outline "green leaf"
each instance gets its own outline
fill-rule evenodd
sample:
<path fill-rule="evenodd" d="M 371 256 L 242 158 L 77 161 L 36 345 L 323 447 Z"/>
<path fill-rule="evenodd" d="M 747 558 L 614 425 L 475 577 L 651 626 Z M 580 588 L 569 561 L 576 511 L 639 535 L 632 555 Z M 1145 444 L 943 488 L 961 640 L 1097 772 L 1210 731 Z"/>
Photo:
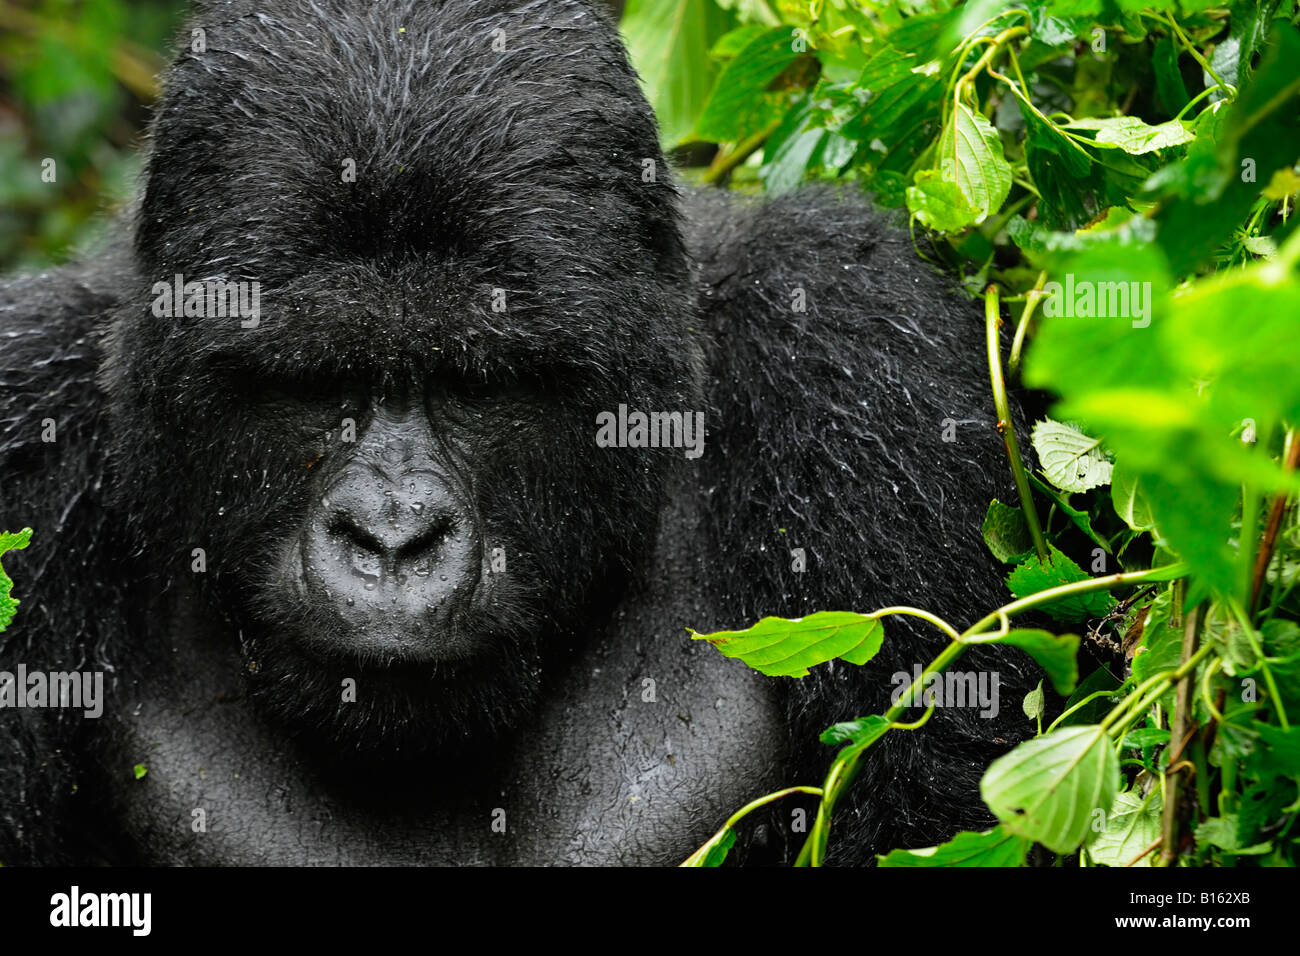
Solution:
<path fill-rule="evenodd" d="M 1076 634 L 1057 635 L 1041 629 L 1013 629 L 996 642 L 1017 647 L 1031 655 L 1043 667 L 1058 694 L 1066 695 L 1073 691 L 1078 680 L 1077 655 L 1081 640 Z"/>
<path fill-rule="evenodd" d="M 1152 127 L 1132 115 L 1104 119 L 1079 119 L 1067 124 L 1068 128 L 1096 131 L 1095 144 L 1100 147 L 1118 148 L 1130 154 L 1139 155 L 1188 143 L 1195 139 L 1195 134 L 1187 124 L 1177 120 L 1172 120 Z"/>
<path fill-rule="evenodd" d="M 1044 419 L 1035 424 L 1031 439 L 1045 475 L 1056 487 L 1071 493 L 1084 492 L 1110 482 L 1113 465 L 1099 441 L 1086 435 L 1075 425 Z"/>
<path fill-rule="evenodd" d="M 1169 741 L 1171 735 L 1169 730 L 1158 728 L 1139 728 L 1125 734 L 1122 745 L 1125 748 L 1141 750 L 1165 744 Z"/>
<path fill-rule="evenodd" d="M 138 780 L 143 778 L 147 775 L 148 771 L 147 767 L 142 764 L 137 764 L 133 766 L 133 774 L 135 779 Z"/>
<path fill-rule="evenodd" d="M 11 596 L 13 582 L 0 564 L 0 632 L 4 631 L 14 618 L 19 601 Z M 30 527 L 17 532 L 0 532 L 0 558 L 9 551 L 25 549 L 30 542 L 33 533 Z"/>
<path fill-rule="evenodd" d="M 1152 602 L 1143 626 L 1142 636 L 1132 658 L 1132 669 L 1135 681 L 1142 682 L 1159 673 L 1177 668 L 1180 664 L 1183 638 L 1183 624 L 1171 625 L 1170 618 L 1173 591 L 1166 589 Z"/>
<path fill-rule="evenodd" d="M 866 97 L 861 108 L 843 124 L 841 132 L 844 136 L 868 144 L 876 143 L 882 150 L 869 153 L 881 157 L 870 162 L 876 171 L 888 170 L 911 177 L 911 167 L 922 151 L 930 147 L 939 119 L 942 84 L 937 72 L 929 71 L 920 58 L 887 46 L 868 61 L 854 87 L 854 93 Z"/>
<path fill-rule="evenodd" d="M 1217 111 L 1227 117 L 1207 138 L 1205 152 L 1190 148 L 1185 164 L 1160 177 L 1176 196 L 1158 213 L 1160 243 L 1175 274 L 1189 273 L 1237 229 L 1275 170 L 1293 165 L 1296 159 L 1295 144 L 1300 137 L 1300 112 L 1297 108 L 1300 80 L 1294 65 L 1300 61 L 1300 31 L 1285 22 L 1278 22 L 1264 47 L 1263 60 L 1253 78 L 1234 103 Z M 1248 178 L 1243 164 L 1247 161 L 1255 176 Z M 1198 118 L 1198 127 L 1207 118 L 1208 110 Z"/>
<path fill-rule="evenodd" d="M 1036 554 L 1026 558 L 1007 577 L 1008 586 L 1014 596 L 1020 598 L 1062 585 L 1088 580 L 1090 576 L 1053 545 L 1048 543 L 1049 553 L 1047 560 L 1040 560 Z M 1114 599 L 1106 591 L 1095 591 L 1063 598 L 1045 606 L 1043 610 L 1051 617 L 1064 621 L 1080 621 L 1090 616 L 1103 616 L 1114 604 Z"/>
<path fill-rule="evenodd" d="M 1157 93 L 1164 110 L 1171 115 L 1179 113 L 1187 104 L 1190 98 L 1181 74 L 1178 62 L 1180 50 L 1172 37 L 1166 35 L 1157 40 L 1153 52 L 1152 63 L 1155 76 Z"/>
<path fill-rule="evenodd" d="M 922 170 L 914 177 L 914 184 L 906 189 L 906 199 L 909 212 L 928 228 L 938 231 L 951 232 L 959 231 L 975 223 L 979 217 L 978 212 L 970 205 L 961 189 L 955 184 L 945 180 L 938 170 Z"/>
<path fill-rule="evenodd" d="M 1086 844 L 1089 855 L 1095 864 L 1113 867 L 1126 867 L 1159 838 L 1161 830 L 1161 803 L 1158 789 L 1154 789 L 1145 799 L 1141 795 L 1130 791 L 1119 793 L 1105 818 L 1103 827 L 1090 838 Z M 1151 854 L 1147 854 L 1135 866 L 1151 866 Z"/>
<path fill-rule="evenodd" d="M 1118 694 L 1122 682 L 1102 666 L 1079 683 L 1073 694 L 1067 699 L 1064 710 L 1068 711 L 1077 704 L 1094 694 L 1104 691 L 1114 691 Z M 1074 726 L 1100 722 L 1115 704 L 1114 698 L 1102 696 L 1095 699 L 1068 716 L 1062 719 L 1061 726 Z"/>
<path fill-rule="evenodd" d="M 1045 694 L 1043 688 L 1043 682 L 1040 680 L 1034 690 L 1028 692 L 1022 702 L 1022 710 L 1027 718 L 1032 721 L 1040 721 L 1045 713 Z"/>
<path fill-rule="evenodd" d="M 1042 197 L 1038 212 L 1048 228 L 1074 230 L 1086 224 L 1107 206 L 1116 204 L 1123 199 L 1112 194 L 1103 171 L 1094 164 L 1088 152 L 1021 102 L 1020 106 L 1026 129 L 1025 156 L 1029 172 Z"/>
<path fill-rule="evenodd" d="M 714 45 L 710 51 L 710 56 L 716 59 L 723 60 L 733 58 L 752 40 L 766 32 L 765 27 L 761 24 L 751 23 L 739 27 L 724 34 Z"/>
<path fill-rule="evenodd" d="M 1119 765 L 1107 733 L 1098 725 L 1063 728 L 1025 742 L 990 764 L 981 781 L 981 796 L 1008 831 L 1040 843 L 1057 853 L 1072 853 L 1090 833 L 1095 811 L 1112 807 L 1119 787 Z"/>
<path fill-rule="evenodd" d="M 619 26 L 632 63 L 641 78 L 642 86 L 659 122 L 662 143 L 673 147 L 688 135 L 708 98 L 717 70 L 708 52 L 716 41 L 735 26 L 735 18 L 712 3 L 695 0 L 628 0 Z"/>
<path fill-rule="evenodd" d="M 736 841 L 736 834 L 734 830 L 724 826 L 680 865 L 684 868 L 712 868 L 721 866 Z"/>
<path fill-rule="evenodd" d="M 1033 542 L 1022 510 L 993 499 L 990 504 L 982 525 L 983 538 L 991 553 L 1000 561 L 1007 563 L 1016 563 L 1033 551 Z"/>
<path fill-rule="evenodd" d="M 765 617 L 750 628 L 740 631 L 723 631 L 707 634 L 690 631 L 693 639 L 707 640 L 725 656 L 740 659 L 751 667 L 768 676 L 802 677 L 814 666 L 836 658 L 855 664 L 865 664 L 877 654 L 882 646 L 884 631 L 881 621 L 876 617 L 849 612 L 818 612 L 801 619 Z"/>
<path fill-rule="evenodd" d="M 795 50 L 793 32 L 790 27 L 778 27 L 754 36 L 723 69 L 700 115 L 692 135 L 697 139 L 715 142 L 737 141 L 764 128 L 779 118 L 789 97 L 787 86 L 776 81 L 799 61 L 808 64 L 810 69 L 800 72 L 800 86 L 811 86 L 820 67 L 815 57 Z"/>
<path fill-rule="evenodd" d="M 890 728 L 890 721 L 881 715 L 872 715 L 836 724 L 823 731 L 819 739 L 823 744 L 834 746 L 846 743 L 857 745 L 867 745 L 882 736 Z"/>
<path fill-rule="evenodd" d="M 993 867 L 1002 868 L 1022 866 L 1033 841 L 1009 832 L 1004 827 L 996 827 L 981 833 L 967 831 L 958 834 L 949 842 L 933 847 L 909 850 L 898 849 L 877 857 L 879 866 L 895 868 L 972 867 Z"/>
<path fill-rule="evenodd" d="M 1272 842 L 1266 842 L 1244 847 L 1238 844 L 1238 819 L 1236 814 L 1226 814 L 1220 817 L 1207 819 L 1197 826 L 1195 836 L 1198 843 L 1209 844 L 1220 848 L 1234 855 L 1261 855 L 1272 850 Z"/>
<path fill-rule="evenodd" d="M 763 164 L 759 173 L 768 195 L 780 195 L 797 189 L 807 177 L 829 135 L 827 129 L 812 127 L 812 107 L 810 101 L 798 109 L 789 111 L 781 123 L 765 143 Z"/>
<path fill-rule="evenodd" d="M 957 103 L 938 143 L 938 168 L 944 181 L 956 184 L 976 214 L 975 223 L 982 222 L 989 214 L 998 210 L 1008 195 L 1012 181 L 1012 171 L 1004 156 L 1002 142 L 996 129 L 985 118 L 962 103 Z"/>
<path fill-rule="evenodd" d="M 1132 530 L 1140 532 L 1151 530 L 1155 525 L 1149 504 L 1142 489 L 1140 480 L 1123 468 L 1121 463 L 1114 469 L 1112 477 L 1111 496 L 1116 513 Z"/>

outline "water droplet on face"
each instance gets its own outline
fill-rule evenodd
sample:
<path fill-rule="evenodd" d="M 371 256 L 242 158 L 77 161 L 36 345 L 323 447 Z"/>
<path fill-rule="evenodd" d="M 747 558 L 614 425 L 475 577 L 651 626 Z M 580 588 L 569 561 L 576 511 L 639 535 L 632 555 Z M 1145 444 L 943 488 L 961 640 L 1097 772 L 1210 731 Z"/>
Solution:
<path fill-rule="evenodd" d="M 364 583 L 364 589 L 368 591 L 373 591 L 377 586 L 377 582 L 372 579 L 368 578 Z"/>
<path fill-rule="evenodd" d="M 223 516 L 226 512 L 225 507 L 220 507 L 217 511 L 217 516 Z"/>
<path fill-rule="evenodd" d="M 448 577 L 444 574 L 440 574 L 439 577 L 440 582 L 446 582 Z"/>
<path fill-rule="evenodd" d="M 426 577 L 430 574 L 430 570 L 428 567 L 424 567 L 420 566 L 415 568 L 414 571 L 415 574 L 420 577 Z"/>
<path fill-rule="evenodd" d="M 416 502 L 411 504 L 411 510 L 416 514 L 421 514 L 424 508 L 423 504 L 419 502 Z"/>
<path fill-rule="evenodd" d="M 355 600 L 351 597 L 346 598 L 346 604 L 349 608 L 355 606 Z"/>

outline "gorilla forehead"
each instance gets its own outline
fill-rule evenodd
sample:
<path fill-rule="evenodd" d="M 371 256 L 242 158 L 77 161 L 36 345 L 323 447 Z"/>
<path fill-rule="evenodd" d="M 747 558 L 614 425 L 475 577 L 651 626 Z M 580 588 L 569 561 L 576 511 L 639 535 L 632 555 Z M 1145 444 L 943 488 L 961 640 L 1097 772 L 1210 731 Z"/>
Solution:
<path fill-rule="evenodd" d="M 406 0 L 362 4 L 347 0 L 243 0 L 201 8 L 190 27 L 204 30 L 204 50 L 187 47 L 177 58 L 152 130 L 152 141 L 170 144 L 164 158 L 153 152 L 137 237 L 144 263 L 164 268 L 233 268 L 272 274 L 286 262 L 365 256 L 387 269 L 426 255 L 486 265 L 501 279 L 553 272 L 561 277 L 602 262 L 609 271 L 681 278 L 685 267 L 675 216 L 676 197 L 659 152 L 654 123 L 611 24 L 584 4 L 567 0 L 509 4 L 488 0 Z M 201 203 L 223 212 L 191 228 L 175 213 Z M 643 161 L 655 161 L 661 184 L 642 182 Z M 153 168 L 165 158 L 166 177 Z M 356 182 L 342 175 L 351 163 Z"/>

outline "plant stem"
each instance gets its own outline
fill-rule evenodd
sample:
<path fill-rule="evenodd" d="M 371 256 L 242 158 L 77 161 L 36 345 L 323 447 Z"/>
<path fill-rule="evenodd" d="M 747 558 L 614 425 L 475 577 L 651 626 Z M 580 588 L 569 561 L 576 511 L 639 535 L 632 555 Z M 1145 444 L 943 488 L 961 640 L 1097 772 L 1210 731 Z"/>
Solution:
<path fill-rule="evenodd" d="M 1163 865 L 1170 865 L 1176 860 L 1181 786 L 1182 778 L 1181 771 L 1182 763 L 1171 763 L 1165 770 L 1163 815 L 1162 822 L 1162 847 L 1160 860 Z M 1171 725 L 1170 750 L 1176 745 L 1181 748 L 1189 734 L 1192 721 L 1191 708 L 1193 676 L 1189 671 L 1180 678 L 1176 689 L 1174 718 Z M 1186 616 L 1180 660 L 1183 666 L 1195 653 L 1199 629 L 1201 608 L 1197 606 L 1190 611 Z"/>
<path fill-rule="evenodd" d="M 999 340 L 999 330 L 1001 323 L 997 285 L 989 285 L 985 295 L 986 335 L 991 385 L 998 420 L 996 427 L 1003 438 L 1024 516 L 1039 559 L 1046 562 L 1049 553 L 1034 505 L 1010 411 L 1002 369 Z"/>

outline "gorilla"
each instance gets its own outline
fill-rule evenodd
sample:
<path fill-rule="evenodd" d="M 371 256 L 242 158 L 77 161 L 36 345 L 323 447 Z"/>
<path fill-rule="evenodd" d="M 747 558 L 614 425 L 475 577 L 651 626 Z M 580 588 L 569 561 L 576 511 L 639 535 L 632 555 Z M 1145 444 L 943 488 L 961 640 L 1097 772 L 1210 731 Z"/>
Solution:
<path fill-rule="evenodd" d="M 830 723 L 887 709 L 893 674 L 930 661 L 947 639 L 891 617 L 883 652 L 867 667 L 827 663 L 802 680 L 765 678 L 686 633 L 747 626 L 764 615 L 916 604 L 965 624 L 1007 600 L 978 530 L 986 505 L 1011 484 L 987 389 L 981 312 L 917 255 L 908 236 L 852 189 L 814 188 L 769 201 L 680 188 L 659 149 L 655 122 L 608 16 L 584 0 L 212 0 L 196 8 L 151 124 L 141 187 L 105 247 L 75 263 L 0 286 L 0 529 L 34 528 L 31 546 L 4 558 L 22 605 L 3 639 L 0 671 L 102 675 L 103 716 L 64 706 L 0 707 L 0 862 L 7 864 L 678 864 L 744 802 L 786 785 L 819 783 L 834 753 L 816 738 Z M 892 733 L 869 759 L 834 821 L 830 861 L 851 864 L 992 823 L 977 794 L 981 769 L 1027 730 L 1018 705 L 1032 670 L 992 647 L 973 651 L 961 666 L 998 673 L 1005 700 L 996 719 L 967 708 L 941 709 L 921 731 Z M 737 864 L 790 862 L 805 837 L 788 802 L 748 824 L 731 857 Z"/>

